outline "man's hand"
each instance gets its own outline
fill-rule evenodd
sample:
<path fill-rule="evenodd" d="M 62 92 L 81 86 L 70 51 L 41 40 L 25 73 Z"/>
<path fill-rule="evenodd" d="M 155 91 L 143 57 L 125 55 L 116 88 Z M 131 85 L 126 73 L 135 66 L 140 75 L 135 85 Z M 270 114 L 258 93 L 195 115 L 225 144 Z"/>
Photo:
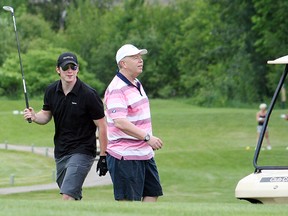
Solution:
<path fill-rule="evenodd" d="M 153 150 L 157 150 L 161 149 L 163 145 L 163 141 L 159 138 L 154 136 L 151 136 L 149 141 L 146 142 L 151 146 Z"/>
<path fill-rule="evenodd" d="M 100 156 L 100 159 L 99 159 L 97 164 L 96 171 L 97 172 L 99 176 L 105 176 L 108 170 L 106 160 L 106 156 Z"/>

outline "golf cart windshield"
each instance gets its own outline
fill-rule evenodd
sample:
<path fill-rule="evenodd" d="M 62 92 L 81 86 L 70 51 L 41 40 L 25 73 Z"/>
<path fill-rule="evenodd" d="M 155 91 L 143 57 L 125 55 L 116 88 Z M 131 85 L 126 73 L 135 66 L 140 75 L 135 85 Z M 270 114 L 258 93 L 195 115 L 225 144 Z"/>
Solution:
<path fill-rule="evenodd" d="M 288 153 L 288 137 L 283 136 L 283 134 L 287 134 L 288 128 L 288 122 L 285 118 L 285 115 L 288 114 L 285 105 L 281 107 L 278 102 L 279 102 L 281 97 L 279 97 L 281 90 L 283 90 L 285 85 L 284 85 L 288 70 L 288 55 L 277 59 L 269 61 L 266 63 L 279 67 L 285 66 L 284 72 L 283 72 L 275 91 L 272 99 L 267 111 L 266 117 L 258 140 L 254 156 L 253 163 L 255 168 L 255 172 L 261 172 L 261 170 L 288 170 L 287 151 Z M 269 124 L 269 135 L 273 150 L 269 151 L 265 151 L 265 136 L 266 130 L 268 133 L 268 122 Z"/>

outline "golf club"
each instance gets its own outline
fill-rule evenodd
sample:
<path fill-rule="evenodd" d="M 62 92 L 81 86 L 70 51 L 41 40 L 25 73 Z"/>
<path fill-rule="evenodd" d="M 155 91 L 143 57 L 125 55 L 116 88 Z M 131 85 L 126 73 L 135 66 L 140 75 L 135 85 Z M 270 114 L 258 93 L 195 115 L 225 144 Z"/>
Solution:
<path fill-rule="evenodd" d="M 19 43 L 17 30 L 16 26 L 16 22 L 14 14 L 14 9 L 12 7 L 8 6 L 3 6 L 3 9 L 7 11 L 11 12 L 12 18 L 13 18 L 14 28 L 16 39 L 18 51 L 19 60 L 20 64 L 20 70 L 21 70 L 23 86 L 25 99 L 26 104 L 26 108 L 29 109 L 28 95 L 27 94 L 26 87 L 26 83 L 23 70 L 22 61 L 20 53 L 20 45 Z M 26 120 L 30 123 L 33 121 L 30 118 Z"/>

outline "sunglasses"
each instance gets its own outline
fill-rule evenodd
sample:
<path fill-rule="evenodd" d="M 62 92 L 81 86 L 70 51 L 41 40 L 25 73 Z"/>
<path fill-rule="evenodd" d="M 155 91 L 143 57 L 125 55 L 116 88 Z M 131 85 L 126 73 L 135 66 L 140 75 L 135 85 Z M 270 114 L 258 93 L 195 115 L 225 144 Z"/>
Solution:
<path fill-rule="evenodd" d="M 63 71 L 67 71 L 70 67 L 72 71 L 73 69 L 74 71 L 77 70 L 78 66 L 73 64 L 68 64 L 66 65 L 62 67 L 61 67 Z"/>

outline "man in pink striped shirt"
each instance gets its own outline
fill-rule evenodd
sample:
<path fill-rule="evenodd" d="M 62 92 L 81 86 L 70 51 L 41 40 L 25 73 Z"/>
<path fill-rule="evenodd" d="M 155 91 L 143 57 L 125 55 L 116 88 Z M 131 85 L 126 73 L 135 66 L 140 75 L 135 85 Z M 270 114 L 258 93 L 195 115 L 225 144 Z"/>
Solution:
<path fill-rule="evenodd" d="M 119 70 L 109 85 L 105 93 L 104 102 L 106 106 L 106 115 L 108 127 L 107 163 L 113 184 L 115 200 L 131 200 L 149 202 L 155 202 L 159 196 L 163 195 L 157 168 L 154 158 L 154 150 L 161 149 L 163 143 L 161 139 L 152 134 L 151 116 L 148 98 L 140 82 L 137 78 L 142 72 L 143 68 L 143 62 L 142 55 L 147 53 L 147 49 L 139 49 L 130 44 L 125 44 L 116 52 L 116 60 Z"/>

